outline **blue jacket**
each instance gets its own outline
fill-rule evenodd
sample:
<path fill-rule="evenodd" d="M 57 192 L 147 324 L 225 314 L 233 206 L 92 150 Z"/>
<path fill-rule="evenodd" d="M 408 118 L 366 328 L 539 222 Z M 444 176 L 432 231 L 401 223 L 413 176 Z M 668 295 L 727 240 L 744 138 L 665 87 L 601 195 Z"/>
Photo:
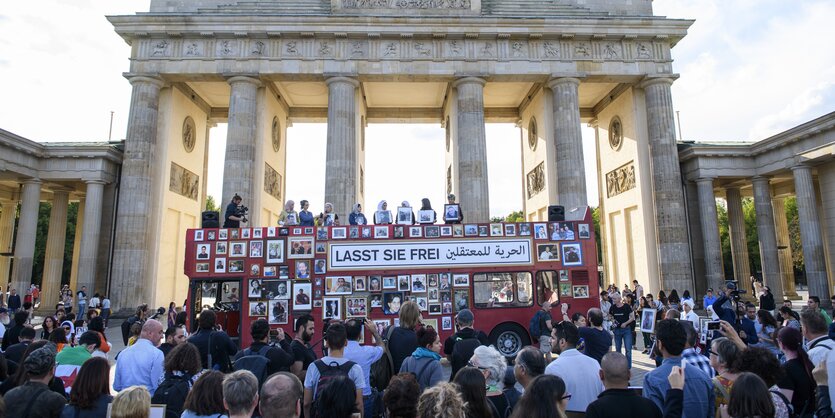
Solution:
<path fill-rule="evenodd" d="M 685 377 L 685 383 L 683 391 L 683 418 L 713 418 L 715 411 L 715 395 L 711 379 L 703 372 L 697 368 L 688 368 Z M 670 386 L 668 378 L 673 366 L 681 366 L 681 356 L 672 358 L 665 358 L 660 366 L 654 370 L 645 374 L 643 382 L 643 396 L 653 401 L 659 408 L 663 410 Z"/>
<path fill-rule="evenodd" d="M 719 298 L 714 302 L 712 306 L 714 311 L 720 319 L 728 322 L 731 324 L 736 324 L 736 314 L 734 309 L 730 308 L 722 307 L 726 302 L 730 302 L 732 306 L 732 303 L 727 296 L 722 293 Z"/>
<path fill-rule="evenodd" d="M 758 339 L 754 321 L 751 320 L 744 316 L 741 320 L 741 329 L 745 332 L 747 337 L 744 341 L 749 345 L 758 343 Z"/>

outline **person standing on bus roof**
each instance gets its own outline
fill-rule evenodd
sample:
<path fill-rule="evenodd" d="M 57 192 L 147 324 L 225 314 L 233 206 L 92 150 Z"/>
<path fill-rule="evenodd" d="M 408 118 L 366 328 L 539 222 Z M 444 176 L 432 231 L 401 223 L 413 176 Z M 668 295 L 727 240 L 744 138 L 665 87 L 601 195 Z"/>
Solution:
<path fill-rule="evenodd" d="M 431 206 L 430 200 L 428 198 L 424 198 L 421 200 L 422 204 L 421 208 L 418 213 L 420 218 L 418 223 L 423 224 L 434 224 L 437 218 L 436 213 Z M 427 218 L 421 213 L 425 213 L 425 211 L 432 211 L 431 219 L 423 220 Z"/>
<path fill-rule="evenodd" d="M 463 222 L 463 212 L 461 208 L 460 204 L 458 204 L 458 217 L 457 221 L 455 220 L 447 220 L 445 215 L 445 224 L 459 224 Z M 454 194 L 450 193 L 447 197 L 448 200 L 448 204 L 452 205 L 457 204 L 455 201 L 456 197 Z"/>
<path fill-rule="evenodd" d="M 378 205 L 376 211 L 373 216 L 373 220 L 376 225 L 387 225 L 392 223 L 392 216 L 391 212 L 387 208 L 387 201 L 381 200 Z"/>
<path fill-rule="evenodd" d="M 353 207 L 352 213 L 349 216 L 349 225 L 367 225 L 367 220 L 365 216 L 362 212 L 362 208 L 360 203 L 356 203 Z"/>
<path fill-rule="evenodd" d="M 474 353 L 476 347 L 483 345 L 489 345 L 489 341 L 487 335 L 483 332 L 474 329 L 474 316 L 471 310 L 467 309 L 462 309 L 456 316 L 455 320 L 457 332 L 446 339 L 444 343 L 444 353 L 451 363 L 452 370 L 449 381 L 453 381 L 456 374 L 461 368 L 465 367 Z"/>
<path fill-rule="evenodd" d="M 293 200 L 287 200 L 283 209 L 278 218 L 278 226 L 293 226 L 298 225 L 299 221 L 298 214 L 294 209 L 295 203 Z"/>

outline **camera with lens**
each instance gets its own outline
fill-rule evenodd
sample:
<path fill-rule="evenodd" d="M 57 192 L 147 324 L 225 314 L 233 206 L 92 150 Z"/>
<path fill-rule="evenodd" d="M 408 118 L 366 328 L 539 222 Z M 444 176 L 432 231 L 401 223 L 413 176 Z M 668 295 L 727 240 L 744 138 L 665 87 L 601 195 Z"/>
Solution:
<path fill-rule="evenodd" d="M 726 286 L 729 292 L 728 291 L 729 297 L 735 302 L 739 302 L 741 294 L 745 294 L 748 292 L 745 290 L 737 289 L 737 285 L 736 281 L 727 281 Z"/>
<path fill-rule="evenodd" d="M 249 209 L 249 208 L 243 205 L 239 205 L 236 207 L 235 216 L 236 216 L 241 218 L 241 222 L 246 223 L 248 222 L 247 216 Z"/>

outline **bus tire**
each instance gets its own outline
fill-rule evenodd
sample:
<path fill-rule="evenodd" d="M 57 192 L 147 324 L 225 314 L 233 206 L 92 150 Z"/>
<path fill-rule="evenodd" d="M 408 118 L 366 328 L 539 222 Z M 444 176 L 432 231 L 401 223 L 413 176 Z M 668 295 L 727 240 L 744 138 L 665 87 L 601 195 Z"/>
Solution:
<path fill-rule="evenodd" d="M 490 343 L 496 347 L 505 357 L 513 358 L 522 348 L 531 344 L 528 334 L 523 327 L 515 323 L 504 323 L 495 327 L 491 332 L 489 337 Z"/>

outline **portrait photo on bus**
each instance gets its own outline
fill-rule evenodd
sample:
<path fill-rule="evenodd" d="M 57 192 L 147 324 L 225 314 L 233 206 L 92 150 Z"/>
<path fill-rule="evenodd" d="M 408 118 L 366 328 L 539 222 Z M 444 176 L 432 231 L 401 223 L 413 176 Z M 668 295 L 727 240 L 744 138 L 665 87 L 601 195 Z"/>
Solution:
<path fill-rule="evenodd" d="M 250 271 L 249 275 L 252 276 L 260 276 L 261 270 L 261 268 L 259 264 L 251 264 L 250 267 Z"/>
<path fill-rule="evenodd" d="M 216 258 L 214 262 L 214 272 L 217 273 L 226 273 L 226 258 Z"/>
<path fill-rule="evenodd" d="M 441 329 L 444 330 L 452 330 L 452 318 L 448 316 L 444 316 L 446 317 L 442 317 L 441 324 Z"/>
<path fill-rule="evenodd" d="M 394 315 L 399 313 L 401 306 L 403 302 L 403 292 L 388 292 L 383 294 L 384 302 L 384 313 L 390 315 Z"/>
<path fill-rule="evenodd" d="M 323 308 L 323 319 L 341 319 L 341 311 L 342 299 L 338 297 L 325 297 L 323 300 L 324 303 Z"/>
<path fill-rule="evenodd" d="M 435 225 L 425 226 L 425 237 L 430 238 L 436 238 L 440 237 L 440 226 Z"/>
<path fill-rule="evenodd" d="M 227 229 L 222 229 L 218 230 L 218 240 L 227 240 L 229 235 Z"/>
<path fill-rule="evenodd" d="M 368 286 L 368 290 L 371 292 L 380 292 L 382 289 L 382 277 L 380 276 L 370 276 Z"/>
<path fill-rule="evenodd" d="M 286 324 L 289 322 L 288 317 L 289 316 L 288 301 L 286 300 L 274 300 L 269 302 L 269 316 L 268 314 L 270 324 Z"/>
<path fill-rule="evenodd" d="M 206 235 L 207 236 L 207 240 L 214 241 L 216 238 L 216 231 L 211 230 L 213 231 L 208 231 Z"/>
<path fill-rule="evenodd" d="M 397 288 L 397 277 L 391 276 L 387 276 L 382 278 L 383 282 L 382 289 L 387 290 L 396 290 Z"/>
<path fill-rule="evenodd" d="M 253 299 L 259 299 L 263 297 L 262 294 L 263 289 L 262 288 L 261 280 L 257 279 L 250 279 L 248 285 L 248 298 Z"/>
<path fill-rule="evenodd" d="M 203 241 L 204 239 L 204 231 L 202 230 L 196 230 L 194 233 L 194 241 Z"/>
<path fill-rule="evenodd" d="M 216 255 L 227 255 L 228 243 L 224 241 L 220 241 L 216 243 L 215 252 Z"/>
<path fill-rule="evenodd" d="M 516 225 L 514 224 L 505 224 L 504 227 L 505 231 L 505 236 L 516 236 Z"/>
<path fill-rule="evenodd" d="M 232 242 L 231 246 L 231 250 L 230 257 L 246 257 L 247 253 L 246 252 L 246 247 L 247 243 L 243 241 L 236 242 Z"/>
<path fill-rule="evenodd" d="M 578 235 L 580 239 L 589 239 L 590 237 L 590 228 L 589 224 L 578 224 Z"/>
<path fill-rule="evenodd" d="M 210 270 L 210 263 L 196 263 L 195 267 L 195 271 L 198 273 L 208 273 Z"/>
<path fill-rule="evenodd" d="M 538 223 L 534 224 L 534 238 L 538 240 L 544 240 L 548 239 L 547 227 L 545 223 Z"/>
<path fill-rule="evenodd" d="M 293 310 L 311 310 L 311 299 L 312 287 L 309 282 L 293 282 Z"/>
<path fill-rule="evenodd" d="M 314 261 L 314 274 L 325 274 L 326 272 L 326 261 L 323 259 L 318 259 Z"/>
<path fill-rule="evenodd" d="M 345 297 L 346 318 L 351 317 L 366 317 L 368 312 L 367 309 L 367 302 L 366 298 L 362 297 Z"/>
<path fill-rule="evenodd" d="M 249 315 L 250 317 L 259 316 L 267 316 L 267 306 L 265 302 L 261 301 L 251 301 L 250 304 Z"/>
<path fill-rule="evenodd" d="M 411 290 L 410 281 L 410 276 L 408 275 L 399 275 L 401 276 L 397 276 L 397 284 L 398 282 L 397 289 L 399 291 L 409 291 Z"/>
<path fill-rule="evenodd" d="M 580 243 L 565 243 L 561 245 L 562 258 L 562 262 L 564 266 L 582 266 L 582 251 Z"/>
<path fill-rule="evenodd" d="M 456 237 L 463 237 L 464 235 L 464 225 L 458 224 L 456 224 L 452 226 L 453 232 L 453 236 Z"/>
<path fill-rule="evenodd" d="M 255 239 L 261 239 L 262 237 L 263 229 L 261 228 L 253 228 L 252 233 L 252 238 Z"/>
<path fill-rule="evenodd" d="M 458 312 L 464 309 L 468 309 L 470 307 L 469 296 L 469 289 L 455 289 L 453 297 L 454 297 L 454 301 L 456 312 Z"/>
<path fill-rule="evenodd" d="M 371 295 L 370 298 L 370 308 L 381 308 L 383 307 L 382 300 L 382 296 L 380 295 Z"/>
<path fill-rule="evenodd" d="M 537 244 L 537 257 L 538 261 L 551 261 L 555 262 L 560 261 L 559 245 L 552 243 L 547 243 L 545 244 Z"/>
<path fill-rule="evenodd" d="M 440 315 L 441 313 L 441 304 L 437 303 L 430 303 L 429 306 L 429 314 L 432 315 Z"/>
<path fill-rule="evenodd" d="M 520 223 L 518 226 L 518 232 L 519 236 L 529 236 L 531 235 L 530 224 L 526 223 Z"/>
<path fill-rule="evenodd" d="M 329 276 L 325 278 L 325 295 L 348 295 L 352 294 L 351 280 L 351 276 Z"/>
<path fill-rule="evenodd" d="M 382 239 L 389 238 L 389 228 L 386 226 L 375 226 L 374 229 L 374 238 L 377 239 Z"/>
<path fill-rule="evenodd" d="M 228 272 L 231 273 L 240 273 L 244 271 L 244 260 L 230 260 L 228 264 Z"/>
<path fill-rule="evenodd" d="M 426 292 L 426 276 L 422 274 L 416 274 L 411 276 L 411 291 L 414 293 L 421 293 Z"/>
<path fill-rule="evenodd" d="M 460 206 L 457 204 L 444 204 L 444 221 L 456 222 L 459 221 L 460 213 Z"/>
<path fill-rule="evenodd" d="M 206 243 L 208 244 L 198 244 L 197 247 L 197 251 L 196 258 L 199 260 L 207 260 L 210 258 L 211 252 L 211 244 Z"/>
<path fill-rule="evenodd" d="M 295 278 L 300 279 L 310 279 L 310 261 L 295 261 Z"/>
<path fill-rule="evenodd" d="M 422 237 L 422 227 L 420 226 L 413 226 L 409 227 L 409 237 L 412 238 L 417 238 Z"/>
<path fill-rule="evenodd" d="M 292 259 L 297 258 L 313 258 L 313 237 L 290 237 L 288 240 L 288 246 L 290 250 L 288 258 Z"/>
<path fill-rule="evenodd" d="M 478 225 L 468 224 L 464 226 L 464 235 L 467 236 L 478 236 Z"/>
<path fill-rule="evenodd" d="M 334 239 L 346 239 L 347 229 L 344 227 L 332 227 L 331 230 L 331 238 Z"/>
<path fill-rule="evenodd" d="M 501 224 L 495 223 L 497 224 L 491 224 L 490 227 L 490 236 L 503 236 L 504 232 L 503 229 L 503 225 Z"/>
<path fill-rule="evenodd" d="M 470 283 L 470 279 L 469 274 L 464 273 L 462 274 L 454 274 L 453 277 L 453 286 L 456 287 L 468 287 Z"/>
<path fill-rule="evenodd" d="M 385 330 L 391 325 L 391 323 L 390 319 L 374 319 L 376 320 L 372 320 L 376 328 L 379 335 L 384 335 Z"/>
<path fill-rule="evenodd" d="M 267 240 L 267 244 L 266 263 L 269 264 L 284 263 L 284 240 Z"/>
<path fill-rule="evenodd" d="M 290 299 L 289 286 L 289 282 L 285 280 L 263 280 L 261 284 L 262 288 L 263 297 L 269 299 Z"/>
<path fill-rule="evenodd" d="M 353 279 L 353 290 L 359 292 L 365 292 L 366 290 L 366 276 L 355 276 Z"/>
<path fill-rule="evenodd" d="M 263 241 L 252 241 L 250 242 L 250 246 L 249 257 L 252 258 L 261 258 L 263 255 Z"/>
<path fill-rule="evenodd" d="M 588 298 L 589 294 L 588 285 L 576 285 L 572 287 L 573 296 L 572 297 L 576 299 L 577 298 Z"/>
<path fill-rule="evenodd" d="M 562 282 L 560 283 L 559 284 L 559 296 L 562 297 L 572 297 L 572 286 L 570 282 Z"/>

